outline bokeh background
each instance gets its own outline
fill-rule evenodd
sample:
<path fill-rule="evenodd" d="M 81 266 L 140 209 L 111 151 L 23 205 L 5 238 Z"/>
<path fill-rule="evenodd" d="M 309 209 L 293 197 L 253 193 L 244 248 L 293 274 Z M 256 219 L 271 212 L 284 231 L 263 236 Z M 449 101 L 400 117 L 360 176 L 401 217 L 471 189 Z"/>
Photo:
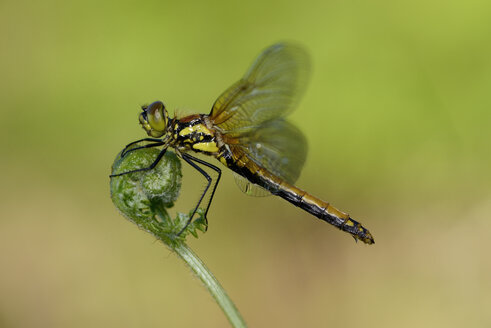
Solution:
<path fill-rule="evenodd" d="M 181 113 L 208 112 L 215 98 L 242 75 L 261 49 L 280 40 L 297 40 L 310 51 L 314 68 L 308 91 L 291 119 L 305 132 L 311 149 L 298 185 L 344 210 L 369 227 L 377 243 L 367 247 L 280 199 L 247 197 L 236 188 L 231 174 L 226 171 L 209 214 L 210 231 L 189 243 L 221 281 L 251 327 L 489 327 L 491 323 L 491 169 L 491 2 L 482 0 L 458 1 L 352 1 L 330 0 L 282 1 L 1 1 L 0 5 L 0 319 L 0 327 L 228 327 L 228 322 L 196 278 L 165 247 L 121 217 L 110 202 L 108 173 L 115 155 L 126 143 L 145 136 L 137 121 L 139 106 L 159 99 Z M 191 169 L 184 169 L 184 186 L 178 209 L 188 210 L 205 184 Z"/>

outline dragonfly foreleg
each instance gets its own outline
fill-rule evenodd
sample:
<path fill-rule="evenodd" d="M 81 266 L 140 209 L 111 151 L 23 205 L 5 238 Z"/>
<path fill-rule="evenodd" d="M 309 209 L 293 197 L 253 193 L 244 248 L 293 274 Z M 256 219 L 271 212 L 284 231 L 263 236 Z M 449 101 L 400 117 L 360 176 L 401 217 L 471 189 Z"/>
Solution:
<path fill-rule="evenodd" d="M 156 144 L 152 146 L 147 145 L 140 147 L 139 147 L 128 149 L 132 146 L 141 142 L 146 141 L 155 143 L 159 143 L 163 141 L 162 140 L 157 138 L 144 138 L 127 144 L 121 153 L 121 158 L 123 158 L 128 152 L 139 149 L 144 148 L 153 147 L 157 146 Z"/>
<path fill-rule="evenodd" d="M 121 155 L 121 159 L 129 153 L 140 149 L 151 148 L 161 146 L 165 144 L 164 142 L 160 141 L 158 142 L 151 143 L 146 145 L 133 148 L 130 149 L 125 151 L 124 154 Z"/>
<path fill-rule="evenodd" d="M 124 175 L 132 173 L 146 171 L 151 170 L 157 166 L 157 165 L 165 154 L 167 150 L 167 148 L 163 148 L 165 149 L 162 149 L 156 158 L 152 163 L 151 165 L 145 168 L 138 169 L 125 172 L 121 173 L 115 174 L 110 175 L 110 177 L 115 177 Z"/>

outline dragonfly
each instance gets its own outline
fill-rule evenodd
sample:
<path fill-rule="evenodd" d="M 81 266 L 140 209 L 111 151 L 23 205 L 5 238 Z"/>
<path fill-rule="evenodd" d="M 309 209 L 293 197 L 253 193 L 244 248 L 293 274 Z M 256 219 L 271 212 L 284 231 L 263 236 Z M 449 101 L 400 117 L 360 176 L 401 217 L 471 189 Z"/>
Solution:
<path fill-rule="evenodd" d="M 233 172 L 238 186 L 244 193 L 254 196 L 276 195 L 322 220 L 334 226 L 367 244 L 374 244 L 374 239 L 370 232 L 347 214 L 337 209 L 329 203 L 313 196 L 295 185 L 305 161 L 307 153 L 307 142 L 302 132 L 285 118 L 295 109 L 306 87 L 310 69 L 310 62 L 308 54 L 303 47 L 292 43 L 277 43 L 267 48 L 258 56 L 242 78 L 220 95 L 213 105 L 210 114 L 195 114 L 182 117 L 171 117 L 162 101 L 157 101 L 141 107 L 139 122 L 149 137 L 138 140 L 127 145 L 121 153 L 121 157 L 138 149 L 154 147 L 163 147 L 150 166 L 110 176 L 115 177 L 136 172 L 152 170 L 160 161 L 170 146 L 177 155 L 206 178 L 207 184 L 187 223 L 178 234 L 183 232 L 192 220 L 200 206 L 205 203 L 205 195 L 211 191 L 204 214 L 205 220 L 222 173 L 220 168 L 191 154 L 198 153 L 213 157 Z M 217 173 L 214 179 L 205 169 L 205 167 Z"/>

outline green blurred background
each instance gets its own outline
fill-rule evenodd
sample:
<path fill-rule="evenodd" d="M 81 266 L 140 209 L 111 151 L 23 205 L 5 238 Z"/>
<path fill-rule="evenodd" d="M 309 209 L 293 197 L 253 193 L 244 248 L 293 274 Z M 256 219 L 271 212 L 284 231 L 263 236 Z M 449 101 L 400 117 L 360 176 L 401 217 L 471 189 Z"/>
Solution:
<path fill-rule="evenodd" d="M 280 199 L 247 197 L 238 190 L 230 173 L 226 171 L 209 214 L 210 231 L 190 243 L 221 281 L 251 327 L 489 327 L 491 323 L 491 240 L 490 140 L 491 134 L 491 2 L 482 0 L 458 1 L 345 1 L 337 0 L 281 1 L 111 1 L 0 1 L 0 160 L 0 327 L 228 327 L 228 322 L 195 277 L 166 248 L 120 216 L 109 199 L 108 174 L 115 155 L 127 142 L 146 136 L 137 121 L 139 106 L 159 99 L 180 113 L 209 112 L 214 99 L 241 76 L 261 49 L 280 40 L 296 40 L 309 49 L 314 66 L 309 88 L 298 110 L 290 117 L 307 135 L 310 151 L 298 186 L 330 202 L 362 222 L 375 236 L 376 244 L 367 247 Z M 183 192 L 177 208 L 187 211 L 205 185 L 203 179 L 186 167 Z"/>

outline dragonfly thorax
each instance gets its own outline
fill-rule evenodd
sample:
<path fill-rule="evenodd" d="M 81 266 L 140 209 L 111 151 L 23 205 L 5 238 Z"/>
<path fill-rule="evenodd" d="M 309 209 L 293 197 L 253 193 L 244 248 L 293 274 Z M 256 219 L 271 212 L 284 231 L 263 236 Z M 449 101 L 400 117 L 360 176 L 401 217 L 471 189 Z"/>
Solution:
<path fill-rule="evenodd" d="M 172 120 L 169 129 L 172 129 L 171 137 L 172 139 L 171 144 L 176 148 L 183 151 L 190 150 L 205 153 L 211 155 L 216 155 L 218 152 L 221 145 L 219 134 L 212 126 L 208 119 L 207 115 L 196 114 L 177 119 Z"/>
<path fill-rule="evenodd" d="M 169 116 L 167 111 L 164 105 L 161 101 L 155 101 L 149 105 L 142 106 L 142 111 L 139 116 L 140 123 L 149 136 L 157 138 L 161 137 L 166 134 L 169 120 Z"/>

